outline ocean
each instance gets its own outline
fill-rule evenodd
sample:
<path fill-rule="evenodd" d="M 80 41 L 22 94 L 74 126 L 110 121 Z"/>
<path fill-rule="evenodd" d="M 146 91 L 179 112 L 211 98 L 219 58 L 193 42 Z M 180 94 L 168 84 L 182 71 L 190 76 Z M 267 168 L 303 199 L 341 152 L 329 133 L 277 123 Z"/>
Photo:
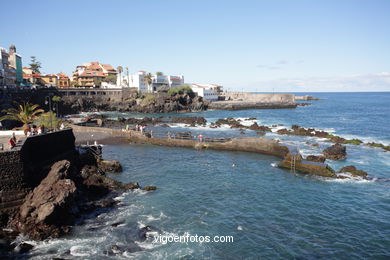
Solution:
<path fill-rule="evenodd" d="M 124 182 L 136 181 L 143 185 L 156 185 L 158 190 L 151 192 L 141 191 L 127 192 L 117 197 L 119 206 L 113 210 L 99 213 L 96 218 L 88 218 L 83 225 L 76 226 L 69 236 L 37 243 L 29 256 L 35 259 L 67 258 L 98 259 L 263 259 L 390 259 L 390 153 L 378 148 L 363 146 L 347 145 L 347 159 L 342 161 L 327 161 L 331 167 L 337 170 L 346 165 L 353 165 L 368 172 L 369 180 L 357 178 L 339 180 L 300 175 L 275 167 L 280 160 L 276 157 L 252 153 L 188 149 L 135 144 L 107 145 L 103 148 L 105 158 L 120 160 L 125 171 L 109 176 Z M 196 113 L 174 114 L 170 116 L 203 116 L 210 122 L 221 118 L 232 117 L 242 119 L 256 117 L 250 123 L 257 122 L 262 125 L 274 125 L 274 130 L 295 124 L 324 130 L 346 138 L 358 138 L 366 142 L 374 141 L 390 145 L 390 92 L 382 93 L 306 93 L 322 99 L 318 101 L 309 101 L 313 105 L 291 109 L 268 109 L 229 111 L 208 111 Z M 309 137 L 281 136 L 275 133 L 269 133 L 264 137 L 277 138 L 282 142 L 298 147 L 303 155 L 320 154 L 322 150 L 332 144 L 323 139 Z M 153 131 L 188 131 L 205 136 L 231 137 L 236 136 L 256 136 L 255 132 L 247 129 L 243 135 L 239 130 L 226 127 L 215 129 L 208 127 L 187 127 L 183 125 L 173 125 L 169 130 L 157 128 Z M 155 236 L 171 237 L 183 235 L 228 238 L 233 241 L 219 242 L 155 242 Z M 141 117 L 146 115 L 123 113 L 105 113 L 112 117 Z"/>

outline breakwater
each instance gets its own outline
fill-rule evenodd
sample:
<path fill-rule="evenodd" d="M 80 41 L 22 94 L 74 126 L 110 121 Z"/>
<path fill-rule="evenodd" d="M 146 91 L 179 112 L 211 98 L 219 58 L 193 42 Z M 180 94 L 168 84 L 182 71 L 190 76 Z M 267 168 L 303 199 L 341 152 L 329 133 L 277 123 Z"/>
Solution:
<path fill-rule="evenodd" d="M 197 140 L 179 139 L 162 137 L 158 138 L 154 137 L 149 137 L 137 131 L 105 128 L 101 127 L 88 127 L 72 125 L 73 130 L 77 132 L 98 132 L 111 134 L 113 136 L 122 137 L 126 138 L 132 142 L 138 143 L 177 147 L 185 147 L 197 149 L 203 149 L 226 150 L 233 151 L 252 152 L 277 156 L 283 158 L 289 153 L 289 148 L 275 140 L 258 137 L 244 137 L 232 138 L 228 140 L 219 142 L 201 142 Z"/>
<path fill-rule="evenodd" d="M 223 110 L 237 110 L 241 109 L 264 108 L 296 108 L 295 95 L 291 94 L 258 94 L 242 92 L 222 92 L 221 95 L 224 100 L 211 102 L 208 109 Z"/>

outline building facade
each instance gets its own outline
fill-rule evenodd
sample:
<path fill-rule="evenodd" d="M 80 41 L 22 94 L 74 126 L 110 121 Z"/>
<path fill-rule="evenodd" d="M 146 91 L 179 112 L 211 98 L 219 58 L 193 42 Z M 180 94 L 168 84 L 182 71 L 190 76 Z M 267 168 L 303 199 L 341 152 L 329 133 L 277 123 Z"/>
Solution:
<path fill-rule="evenodd" d="M 72 78 L 76 86 L 87 87 L 99 87 L 104 79 L 109 76 L 116 76 L 117 72 L 111 65 L 107 64 L 101 64 L 98 62 L 88 62 L 90 63 L 85 63 L 81 65 L 77 66 Z"/>
<path fill-rule="evenodd" d="M 145 71 L 139 71 L 132 75 L 123 75 L 119 80 L 118 76 L 117 84 L 118 86 L 125 87 L 135 88 L 142 93 L 149 93 L 165 91 L 169 90 L 171 88 L 177 87 L 184 84 L 184 76 L 176 76 L 160 75 L 154 74 L 156 75 L 151 75 L 150 79 L 148 78 L 150 74 Z"/>
<path fill-rule="evenodd" d="M 12 67 L 10 65 L 9 59 L 10 55 L 9 54 L 5 48 L 0 47 L 2 65 L 2 69 L 3 75 L 1 85 L 2 83 L 2 86 L 12 87 L 16 86 L 16 70 Z"/>
<path fill-rule="evenodd" d="M 41 75 L 40 81 L 41 85 L 45 86 L 46 87 L 56 87 L 58 86 L 58 82 L 57 75 L 53 74 L 47 74 L 45 75 Z"/>
<path fill-rule="evenodd" d="M 15 72 L 15 83 L 16 85 L 20 85 L 23 81 L 22 59 L 22 58 L 16 51 L 16 47 L 13 45 L 11 45 L 9 49 L 9 63 L 10 67 L 12 67 Z"/>
<path fill-rule="evenodd" d="M 214 84 L 189 84 L 189 85 L 192 89 L 198 96 L 202 97 L 207 100 L 214 101 L 218 100 L 219 98 L 220 92 L 222 92 L 222 86 Z"/>
<path fill-rule="evenodd" d="M 58 73 L 57 76 L 57 87 L 62 88 L 68 88 L 72 85 L 70 83 L 70 79 L 66 74 L 62 73 Z"/>

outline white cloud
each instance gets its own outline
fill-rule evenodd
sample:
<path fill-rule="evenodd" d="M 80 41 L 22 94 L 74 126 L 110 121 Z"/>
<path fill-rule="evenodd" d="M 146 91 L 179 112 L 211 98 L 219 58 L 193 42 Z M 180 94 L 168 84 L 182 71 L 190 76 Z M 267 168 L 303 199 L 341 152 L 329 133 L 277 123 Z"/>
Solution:
<path fill-rule="evenodd" d="M 356 91 L 390 91 L 390 72 L 381 72 L 381 73 L 335 77 L 322 77 L 300 78 L 288 78 L 265 81 L 251 83 L 246 87 L 250 91 L 273 91 L 278 92 L 287 91 L 291 92 L 298 91 L 328 92 L 331 91 L 340 92 L 347 91 L 345 92 Z"/>

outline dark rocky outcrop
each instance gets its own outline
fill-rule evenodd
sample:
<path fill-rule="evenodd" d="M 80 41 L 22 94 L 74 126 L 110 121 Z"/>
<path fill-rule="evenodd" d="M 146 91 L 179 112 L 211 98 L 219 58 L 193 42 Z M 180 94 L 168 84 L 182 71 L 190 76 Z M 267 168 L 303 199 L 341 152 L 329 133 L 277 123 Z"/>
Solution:
<path fill-rule="evenodd" d="M 367 178 L 368 173 L 362 170 L 358 170 L 355 166 L 346 166 L 342 168 L 341 168 L 338 173 L 349 173 L 353 176 L 351 177 L 358 177 Z"/>
<path fill-rule="evenodd" d="M 142 188 L 143 190 L 148 191 L 152 191 L 157 189 L 156 186 L 146 186 Z"/>
<path fill-rule="evenodd" d="M 346 151 L 346 147 L 338 143 L 326 148 L 323 152 L 323 153 L 326 159 L 337 160 L 341 160 L 345 159 L 347 154 Z"/>
<path fill-rule="evenodd" d="M 324 156 L 320 156 L 311 155 L 307 156 L 306 160 L 315 162 L 324 163 L 326 159 Z"/>
<path fill-rule="evenodd" d="M 26 197 L 24 204 L 20 207 L 19 212 L 13 220 L 11 225 L 18 231 L 27 234 L 33 239 L 41 239 L 49 237 L 57 237 L 68 232 L 70 222 L 75 217 L 71 209 L 75 203 L 76 193 L 76 185 L 70 176 L 75 174 L 73 169 L 69 161 L 61 161 L 54 164 L 46 178 L 30 193 Z"/>
<path fill-rule="evenodd" d="M 119 161 L 115 160 L 109 160 L 111 161 L 105 160 L 100 160 L 102 161 L 98 161 L 98 166 L 103 172 L 110 173 L 118 173 L 122 172 L 122 166 Z"/>
<path fill-rule="evenodd" d="M 203 117 L 172 117 L 168 120 L 172 123 L 183 123 L 189 125 L 193 127 L 197 125 L 200 125 L 205 126 L 207 122 L 207 120 Z"/>
<path fill-rule="evenodd" d="M 113 207 L 116 203 L 111 197 L 107 195 L 114 191 L 140 188 L 138 183 L 122 183 L 107 177 L 101 169 L 94 165 L 85 165 L 78 171 L 78 163 L 63 160 L 53 164 L 49 173 L 33 191 L 28 194 L 18 212 L 11 219 L 9 226 L 19 232 L 27 234 L 30 238 L 38 240 L 52 237 L 58 237 L 69 232 L 70 228 L 81 214 L 90 212 L 100 208 Z"/>
<path fill-rule="evenodd" d="M 259 131 L 266 132 L 270 132 L 272 131 L 271 128 L 270 128 L 267 126 L 259 126 L 256 122 L 252 124 L 249 128 L 250 130 Z"/>

